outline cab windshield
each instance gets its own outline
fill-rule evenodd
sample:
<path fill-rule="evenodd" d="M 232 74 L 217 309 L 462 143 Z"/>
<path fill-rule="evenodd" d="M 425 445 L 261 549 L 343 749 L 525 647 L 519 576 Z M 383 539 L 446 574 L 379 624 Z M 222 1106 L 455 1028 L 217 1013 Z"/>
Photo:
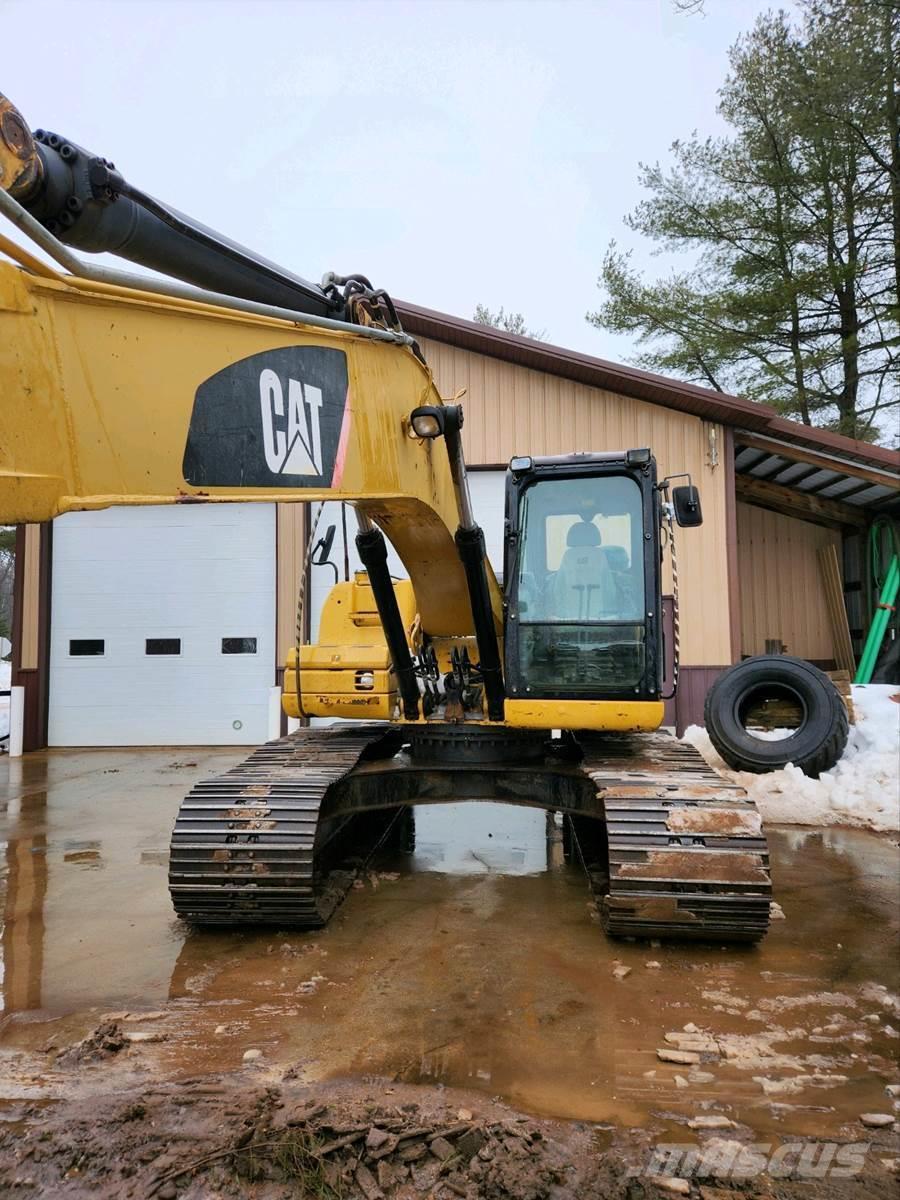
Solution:
<path fill-rule="evenodd" d="M 640 486 L 628 475 L 606 475 L 540 481 L 527 488 L 521 500 L 519 548 L 516 571 L 519 675 L 526 689 L 579 693 L 594 693 L 634 688 L 644 675 L 644 594 L 642 500 Z"/>

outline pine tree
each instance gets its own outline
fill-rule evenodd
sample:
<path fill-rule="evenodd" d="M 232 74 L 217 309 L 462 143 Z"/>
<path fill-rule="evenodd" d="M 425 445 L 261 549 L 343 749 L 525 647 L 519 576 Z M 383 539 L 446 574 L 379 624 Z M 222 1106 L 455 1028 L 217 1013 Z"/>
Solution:
<path fill-rule="evenodd" d="M 588 319 L 602 328 L 633 334 L 642 348 L 639 364 L 771 404 L 784 414 L 858 438 L 890 437 L 900 402 L 900 156 L 898 121 L 900 8 L 883 0 L 806 0 L 802 25 L 796 29 L 784 13 L 766 13 L 730 51 L 730 73 L 719 93 L 719 111 L 731 128 L 730 136 L 675 142 L 670 167 L 641 165 L 641 181 L 648 195 L 626 219 L 627 226 L 664 250 L 689 253 L 694 264 L 655 282 L 645 282 L 613 242 L 607 250 L 600 279 L 605 301 Z"/>
<path fill-rule="evenodd" d="M 506 312 L 503 306 L 495 313 L 486 306 L 479 303 L 476 307 L 473 319 L 476 323 L 503 330 L 507 332 L 541 341 L 546 340 L 546 330 L 536 331 L 528 328 L 522 312 Z"/>

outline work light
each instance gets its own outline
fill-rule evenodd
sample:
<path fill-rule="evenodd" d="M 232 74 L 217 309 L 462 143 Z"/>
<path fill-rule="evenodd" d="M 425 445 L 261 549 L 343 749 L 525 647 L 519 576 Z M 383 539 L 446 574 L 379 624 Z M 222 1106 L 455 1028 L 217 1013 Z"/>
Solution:
<path fill-rule="evenodd" d="M 413 410 L 409 418 L 409 424 L 414 436 L 424 439 L 432 439 L 440 436 L 444 433 L 445 417 L 443 409 L 437 406 L 422 406 Z"/>

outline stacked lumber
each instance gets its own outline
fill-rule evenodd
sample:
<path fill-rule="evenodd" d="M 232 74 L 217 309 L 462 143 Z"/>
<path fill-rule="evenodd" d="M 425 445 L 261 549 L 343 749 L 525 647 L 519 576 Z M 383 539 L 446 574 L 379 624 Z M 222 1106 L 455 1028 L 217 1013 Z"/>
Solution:
<path fill-rule="evenodd" d="M 818 562 L 832 631 L 833 649 L 833 656 L 838 668 L 852 676 L 856 668 L 843 590 L 843 585 L 836 547 L 831 543 L 818 549 Z"/>
<path fill-rule="evenodd" d="M 835 670 L 827 673 L 840 694 L 847 710 L 850 723 L 855 725 L 855 712 L 852 698 L 851 675 L 849 670 Z"/>
<path fill-rule="evenodd" d="M 746 728 L 767 730 L 780 729 L 793 729 L 799 726 L 802 715 L 799 705 L 788 700 L 767 699 L 754 705 L 746 712 L 745 721 Z M 851 724 L 855 724 L 855 712 L 853 707 L 850 672 L 845 669 L 826 672 L 840 694 L 848 713 L 848 718 Z"/>

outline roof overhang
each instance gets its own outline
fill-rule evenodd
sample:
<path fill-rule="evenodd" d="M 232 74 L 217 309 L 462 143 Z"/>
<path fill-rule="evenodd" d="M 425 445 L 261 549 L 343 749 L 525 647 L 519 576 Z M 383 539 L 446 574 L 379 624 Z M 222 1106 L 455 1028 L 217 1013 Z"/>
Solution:
<path fill-rule="evenodd" d="M 737 428 L 734 432 L 735 460 L 735 488 L 738 499 L 781 513 L 840 529 L 863 528 L 878 514 L 897 515 L 900 511 L 900 483 L 897 472 L 858 462 L 831 451 L 808 448 L 783 439 Z"/>

